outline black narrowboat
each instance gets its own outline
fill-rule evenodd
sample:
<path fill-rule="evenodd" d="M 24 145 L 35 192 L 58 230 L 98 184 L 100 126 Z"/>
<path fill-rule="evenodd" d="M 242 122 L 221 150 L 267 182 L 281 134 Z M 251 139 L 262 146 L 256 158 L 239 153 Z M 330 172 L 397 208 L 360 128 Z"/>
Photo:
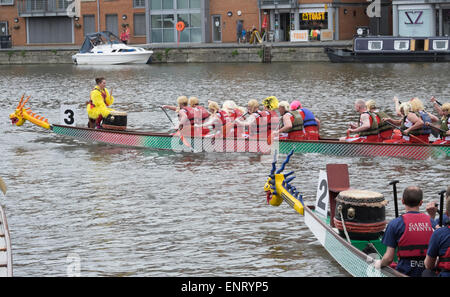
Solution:
<path fill-rule="evenodd" d="M 426 37 L 404 37 L 382 36 L 356 36 L 353 40 L 353 50 L 347 49 L 324 48 L 331 62 L 338 63 L 350 62 L 383 63 L 393 62 L 397 63 L 402 62 L 450 62 L 450 50 L 449 45 L 450 41 L 450 37 L 446 36 Z"/>

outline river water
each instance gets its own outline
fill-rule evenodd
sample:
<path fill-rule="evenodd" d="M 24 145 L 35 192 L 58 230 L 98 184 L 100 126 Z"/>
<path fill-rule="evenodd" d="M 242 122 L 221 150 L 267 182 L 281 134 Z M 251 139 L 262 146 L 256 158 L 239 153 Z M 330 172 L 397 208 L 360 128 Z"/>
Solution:
<path fill-rule="evenodd" d="M 59 109 L 61 104 L 77 105 L 82 119 L 78 124 L 85 125 L 84 105 L 94 84 L 94 77 L 104 76 L 115 98 L 114 109 L 128 112 L 129 127 L 162 132 L 171 128 L 171 124 L 158 106 L 165 104 L 173 104 L 179 95 L 197 95 L 203 105 L 209 99 L 221 102 L 231 98 L 244 107 L 250 98 L 262 99 L 273 94 L 280 100 L 300 99 L 304 107 L 310 108 L 322 122 L 321 136 L 330 137 L 344 136 L 347 122 L 357 121 L 358 115 L 352 110 L 355 99 L 373 99 L 392 116 L 393 109 L 392 97 L 396 95 L 403 101 L 417 95 L 431 111 L 429 99 L 432 94 L 442 102 L 449 102 L 449 64 L 374 64 L 280 63 L 276 64 L 199 64 L 112 66 L 98 67 L 67 65 L 0 66 L 0 105 L 1 157 L 0 174 L 8 186 L 7 195 L 0 200 L 5 207 L 11 235 L 15 276 L 66 276 L 78 271 L 81 276 L 349 276 L 318 243 L 303 222 L 303 218 L 286 204 L 274 208 L 266 204 L 263 186 L 270 169 L 271 157 L 248 154 L 184 153 L 123 148 L 74 140 L 57 135 L 28 123 L 21 127 L 12 126 L 7 117 L 15 108 L 22 94 L 31 95 L 28 105 L 36 112 L 47 117 L 50 123 L 59 123 Z M 286 170 L 295 170 L 297 177 L 293 183 L 303 194 L 308 204 L 314 204 L 319 170 L 324 170 L 327 163 L 348 163 L 352 187 L 382 192 L 390 202 L 387 207 L 387 219 L 393 219 L 392 189 L 387 184 L 394 179 L 399 179 L 399 196 L 407 185 L 419 185 L 424 190 L 425 202 L 438 199 L 438 192 L 449 184 L 449 160 L 412 160 L 389 158 L 336 157 L 313 154 L 293 155 Z"/>

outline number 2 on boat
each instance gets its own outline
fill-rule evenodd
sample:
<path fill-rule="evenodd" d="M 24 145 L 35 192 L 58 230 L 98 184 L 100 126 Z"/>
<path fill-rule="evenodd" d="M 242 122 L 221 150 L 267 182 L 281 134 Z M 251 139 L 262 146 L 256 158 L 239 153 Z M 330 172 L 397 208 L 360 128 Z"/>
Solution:
<path fill-rule="evenodd" d="M 327 175 L 326 171 L 320 170 L 319 175 L 319 179 L 316 198 L 315 209 L 316 213 L 320 214 L 326 218 L 327 214 L 329 198 L 328 186 Z"/>

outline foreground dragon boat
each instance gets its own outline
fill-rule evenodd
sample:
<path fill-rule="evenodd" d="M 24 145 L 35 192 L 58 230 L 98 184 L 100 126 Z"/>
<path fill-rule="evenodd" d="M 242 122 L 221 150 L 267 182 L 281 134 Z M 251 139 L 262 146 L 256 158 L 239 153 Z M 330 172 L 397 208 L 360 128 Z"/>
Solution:
<path fill-rule="evenodd" d="M 183 136 L 178 132 L 174 134 L 153 132 L 146 132 L 124 129 L 95 129 L 65 125 L 50 124 L 47 119 L 32 112 L 30 108 L 26 108 L 25 105 L 30 97 L 22 97 L 14 113 L 9 116 L 13 124 L 19 126 L 23 125 L 25 121 L 29 121 L 36 125 L 49 130 L 57 134 L 82 140 L 131 147 L 192 152 L 244 152 L 268 154 L 276 150 L 286 154 L 292 151 L 296 153 L 316 153 L 341 156 L 400 157 L 412 159 L 445 158 L 450 156 L 450 145 L 410 144 L 366 143 L 357 143 L 341 142 L 336 139 L 306 140 L 276 140 L 269 138 L 256 139 L 234 138 L 220 138 L 196 136 L 190 137 Z"/>
<path fill-rule="evenodd" d="M 12 277 L 13 275 L 12 250 L 8 224 L 5 212 L 3 207 L 0 203 L 0 277 Z M 6 193 L 6 187 L 2 179 L 0 177 L 0 188 L 4 195 Z"/>
<path fill-rule="evenodd" d="M 386 251 L 386 247 L 381 243 L 382 233 L 386 224 L 384 212 L 386 202 L 381 194 L 369 191 L 351 189 L 349 183 L 348 169 L 346 164 L 328 164 L 326 173 L 322 171 L 319 180 L 318 193 L 315 206 L 305 206 L 302 195 L 290 183 L 295 177 L 292 171 L 286 174 L 282 173 L 293 152 L 291 152 L 278 171 L 276 167 L 276 154 L 272 166 L 272 170 L 264 187 L 268 203 L 273 206 L 279 206 L 284 200 L 300 214 L 304 216 L 304 222 L 320 243 L 337 262 L 350 274 L 357 277 L 405 277 L 405 275 L 388 266 L 380 269 L 375 268 L 374 263 L 376 259 L 380 259 Z"/>

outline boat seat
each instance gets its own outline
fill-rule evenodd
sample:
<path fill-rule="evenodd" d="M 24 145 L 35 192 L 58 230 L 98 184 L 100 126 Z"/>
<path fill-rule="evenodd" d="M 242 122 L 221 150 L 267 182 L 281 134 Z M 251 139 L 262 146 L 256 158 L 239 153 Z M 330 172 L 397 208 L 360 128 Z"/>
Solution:
<path fill-rule="evenodd" d="M 330 219 L 331 217 L 330 223 L 331 227 L 335 227 L 334 222 L 334 218 L 336 203 L 336 198 L 340 192 L 351 189 L 350 186 L 348 170 L 348 164 L 327 164 L 326 168 L 328 183 L 329 196 L 330 214 Z"/>

